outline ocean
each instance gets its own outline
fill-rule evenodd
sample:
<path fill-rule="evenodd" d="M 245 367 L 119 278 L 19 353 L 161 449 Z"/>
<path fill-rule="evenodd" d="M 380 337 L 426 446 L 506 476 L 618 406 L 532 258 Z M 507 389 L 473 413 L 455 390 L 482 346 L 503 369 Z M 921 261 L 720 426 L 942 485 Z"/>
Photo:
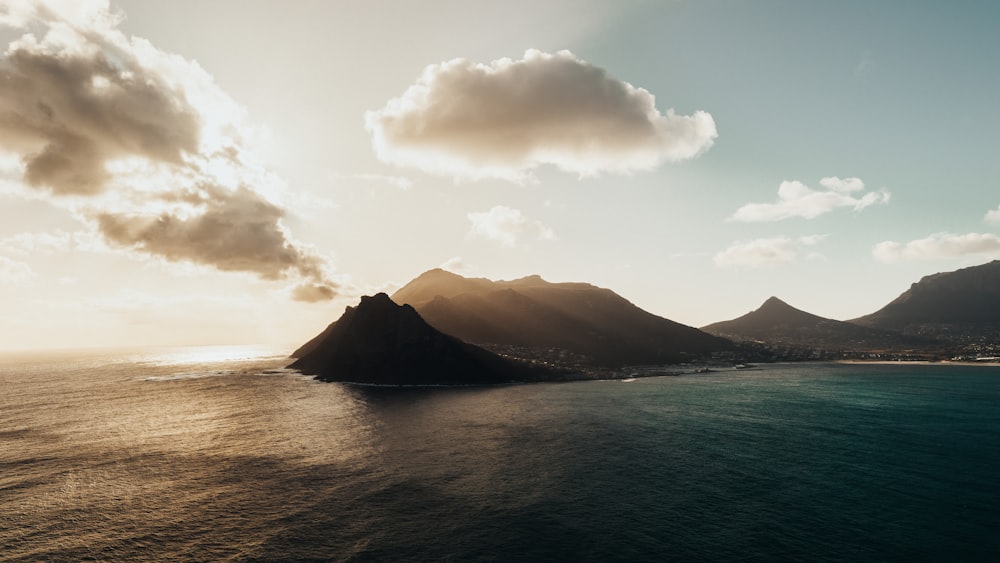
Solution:
<path fill-rule="evenodd" d="M 0 359 L 0 561 L 151 560 L 507 561 L 778 560 L 841 561 L 995 561 L 1000 559 L 1000 367 L 947 365 L 799 364 L 762 365 L 757 369 L 614 381 L 452 388 L 380 388 L 321 382 L 281 369 L 288 361 L 281 353 L 249 348 L 197 348 L 143 352 L 5 356 Z"/>

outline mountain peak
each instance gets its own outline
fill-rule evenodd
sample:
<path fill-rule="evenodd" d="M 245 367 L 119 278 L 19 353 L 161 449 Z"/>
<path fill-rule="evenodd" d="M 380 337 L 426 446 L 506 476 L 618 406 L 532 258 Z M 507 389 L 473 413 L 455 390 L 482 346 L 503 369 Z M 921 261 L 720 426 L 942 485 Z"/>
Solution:
<path fill-rule="evenodd" d="M 759 311 L 768 308 L 774 308 L 778 307 L 783 308 L 795 308 L 792 307 L 782 300 L 775 296 L 771 296 L 766 300 L 764 302 L 758 310 Z"/>
<path fill-rule="evenodd" d="M 362 296 L 358 305 L 350 309 L 357 310 L 356 314 L 369 315 L 418 316 L 417 312 L 409 304 L 398 304 L 391 299 L 387 293 L 383 292 L 370 296 Z"/>
<path fill-rule="evenodd" d="M 440 332 L 425 322 L 411 305 L 396 305 L 385 292 L 371 296 L 364 296 L 356 307 L 349 307 L 341 317 L 305 346 L 291 367 L 324 380 L 396 385 L 485 383 L 533 379 L 543 376 L 542 370 L 519 365 Z"/>
<path fill-rule="evenodd" d="M 465 293 L 482 290 L 493 286 L 493 282 L 484 278 L 468 278 L 436 267 L 421 274 L 395 292 L 391 298 L 394 302 L 399 303 L 414 305 L 428 301 L 439 295 L 447 297 L 453 297 Z"/>
<path fill-rule="evenodd" d="M 764 322 L 773 323 L 793 324 L 805 322 L 810 323 L 820 320 L 829 320 L 799 309 L 772 295 L 758 309 L 748 314 L 747 317 L 755 317 Z"/>
<path fill-rule="evenodd" d="M 416 280 L 429 278 L 442 277 L 462 277 L 460 275 L 441 268 L 434 268 L 424 272 L 417 276 L 414 281 Z"/>
<path fill-rule="evenodd" d="M 702 328 L 710 333 L 721 334 L 734 334 L 738 335 L 763 331 L 773 331 L 777 327 L 783 327 L 782 330 L 815 325 L 825 323 L 834 322 L 793 307 L 775 296 L 771 296 L 757 309 L 733 320 L 714 323 Z"/>
<path fill-rule="evenodd" d="M 771 296 L 758 309 L 732 320 L 719 322 L 703 327 L 706 332 L 731 338 L 828 350 L 898 349 L 926 344 L 894 334 L 822 317 L 797 309 L 778 298 Z"/>
<path fill-rule="evenodd" d="M 359 306 L 396 306 L 396 305 L 385 292 L 380 292 L 372 296 L 362 296 L 360 301 Z"/>
<path fill-rule="evenodd" d="M 535 274 L 516 279 L 509 282 L 512 285 L 550 285 L 550 282 L 546 281 L 539 275 Z"/>

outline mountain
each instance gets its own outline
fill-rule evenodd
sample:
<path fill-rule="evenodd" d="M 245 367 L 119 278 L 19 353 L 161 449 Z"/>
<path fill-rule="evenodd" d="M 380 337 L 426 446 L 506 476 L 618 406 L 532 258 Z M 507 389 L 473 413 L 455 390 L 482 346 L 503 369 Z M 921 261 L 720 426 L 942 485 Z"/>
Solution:
<path fill-rule="evenodd" d="M 493 281 L 483 278 L 468 278 L 439 269 L 423 273 L 392 295 L 394 301 L 412 305 L 427 322 L 439 330 L 463 340 L 520 355 L 560 360 L 564 363 L 615 366 L 679 362 L 711 352 L 731 349 L 733 345 L 728 340 L 710 335 L 693 328 L 646 312 L 610 290 L 583 283 L 549 283 L 537 275 L 510 281 Z"/>
<path fill-rule="evenodd" d="M 987 264 L 926 276 L 877 312 L 849 321 L 857 325 L 900 331 L 906 334 L 926 335 L 962 343 L 1000 338 L 1000 261 L 995 260 Z"/>
<path fill-rule="evenodd" d="M 395 304 L 384 292 L 371 297 L 363 297 L 357 307 L 349 307 L 339 319 L 293 354 L 297 360 L 289 366 L 322 380 L 395 385 L 441 384 L 474 384 L 551 379 L 558 379 L 556 372 L 506 359 L 442 333 L 427 324 L 411 306 Z"/>
<path fill-rule="evenodd" d="M 392 299 L 398 303 L 414 304 L 428 301 L 438 296 L 449 298 L 466 293 L 489 291 L 499 284 L 508 284 L 512 282 L 495 282 L 485 278 L 467 278 L 442 269 L 436 268 L 423 273 L 392 294 Z"/>
<path fill-rule="evenodd" d="M 861 326 L 818 316 L 798 309 L 775 297 L 770 297 L 756 310 L 732 320 L 714 323 L 701 328 L 706 332 L 738 340 L 747 340 L 817 349 L 861 351 L 874 350 L 900 350 L 926 346 L 934 343 L 928 340 L 904 336 L 894 332 Z"/>

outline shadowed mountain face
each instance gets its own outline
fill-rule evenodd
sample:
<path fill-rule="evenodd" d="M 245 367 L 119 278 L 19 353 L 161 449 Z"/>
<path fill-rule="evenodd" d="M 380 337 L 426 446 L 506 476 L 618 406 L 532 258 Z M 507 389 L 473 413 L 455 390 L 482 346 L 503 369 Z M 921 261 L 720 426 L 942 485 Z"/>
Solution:
<path fill-rule="evenodd" d="M 466 341 L 493 346 L 508 346 L 538 350 L 554 349 L 585 358 L 595 364 L 609 366 L 679 362 L 700 354 L 733 348 L 731 342 L 646 312 L 609 290 L 583 283 L 550 283 L 537 276 L 510 281 L 493 281 L 481 278 L 470 279 L 436 268 L 423 274 L 395 293 L 392 300 L 411 305 L 435 328 Z"/>
<path fill-rule="evenodd" d="M 289 366 L 322 380 L 395 385 L 448 384 L 472 384 L 555 379 L 557 374 L 548 370 L 511 361 L 437 331 L 425 322 L 412 307 L 396 305 L 384 292 L 371 297 L 363 297 L 358 307 L 348 307 L 343 316 L 293 354 L 297 360 Z"/>
<path fill-rule="evenodd" d="M 817 316 L 795 308 L 775 297 L 771 297 L 758 309 L 733 320 L 714 323 L 701 328 L 706 332 L 739 340 L 747 340 L 829 350 L 898 350 L 931 345 L 931 340 L 908 337 L 890 331 L 871 328 Z"/>
<path fill-rule="evenodd" d="M 901 331 L 907 334 L 918 334 L 958 341 L 1000 336 L 1000 261 L 993 261 L 986 264 L 950 272 L 933 274 L 925 277 L 879 311 L 848 322 L 864 326 Z"/>

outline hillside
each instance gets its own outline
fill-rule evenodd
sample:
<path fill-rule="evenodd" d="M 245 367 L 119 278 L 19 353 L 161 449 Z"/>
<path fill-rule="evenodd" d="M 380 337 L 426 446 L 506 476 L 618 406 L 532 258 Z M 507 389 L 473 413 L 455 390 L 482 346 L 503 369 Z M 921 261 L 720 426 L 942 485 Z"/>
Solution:
<path fill-rule="evenodd" d="M 322 380 L 391 385 L 473 384 L 564 379 L 563 373 L 506 359 L 437 331 L 423 320 L 411 306 L 394 304 L 384 292 L 372 297 L 363 297 L 358 306 L 348 308 L 340 318 L 293 354 L 297 359 L 290 367 Z"/>
<path fill-rule="evenodd" d="M 506 347 L 521 355 L 569 358 L 582 363 L 613 366 L 680 362 L 715 351 L 732 349 L 732 343 L 690 327 L 646 312 L 610 290 L 583 283 L 549 283 L 537 275 L 510 281 L 493 281 L 482 278 L 467 278 L 438 269 L 425 272 L 392 295 L 394 301 L 412 305 L 426 321 L 439 330 L 466 341 L 491 347 Z"/>
<path fill-rule="evenodd" d="M 930 340 L 904 336 L 895 332 L 866 327 L 818 316 L 798 309 L 775 297 L 771 297 L 762 304 L 760 308 L 735 319 L 711 324 L 701 328 L 706 332 L 728 338 L 827 350 L 871 351 L 876 350 L 900 350 L 926 347 L 935 344 Z"/>
<path fill-rule="evenodd" d="M 930 336 L 961 343 L 989 340 L 996 340 L 1000 335 L 1000 261 L 995 260 L 987 264 L 926 276 L 884 307 L 874 313 L 848 321 L 861 326 L 898 331 L 908 334 Z"/>

